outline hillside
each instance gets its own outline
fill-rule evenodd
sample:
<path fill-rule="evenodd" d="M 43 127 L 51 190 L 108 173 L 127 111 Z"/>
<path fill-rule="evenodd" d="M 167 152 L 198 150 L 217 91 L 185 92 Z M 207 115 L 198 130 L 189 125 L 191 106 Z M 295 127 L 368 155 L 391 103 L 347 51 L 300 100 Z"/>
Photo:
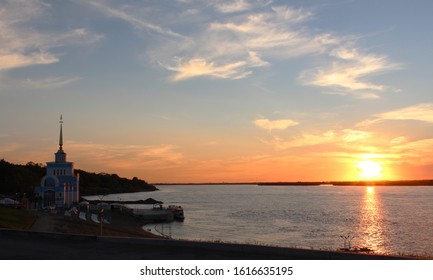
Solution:
<path fill-rule="evenodd" d="M 148 191 L 155 191 L 157 188 L 143 180 L 137 178 L 129 179 L 118 176 L 117 174 L 97 173 L 88 172 L 83 170 L 76 169 L 75 172 L 80 174 L 80 195 L 89 195 L 115 193 L 137 192 Z M 0 194 L 14 195 L 18 193 L 21 194 L 25 193 L 29 194 L 33 193 L 33 187 L 39 185 L 42 178 L 46 173 L 46 168 L 44 165 L 31 162 L 24 165 L 10 163 L 2 159 L 0 162 Z"/>

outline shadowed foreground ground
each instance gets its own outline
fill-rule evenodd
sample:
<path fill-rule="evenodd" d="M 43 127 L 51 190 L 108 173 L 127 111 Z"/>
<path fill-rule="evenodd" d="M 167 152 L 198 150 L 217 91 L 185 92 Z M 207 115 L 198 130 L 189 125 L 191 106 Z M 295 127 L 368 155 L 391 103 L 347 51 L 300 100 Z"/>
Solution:
<path fill-rule="evenodd" d="M 122 237 L 100 237 L 89 235 L 80 235 L 10 230 L 2 229 L 0 233 L 0 259 L 57 260 L 105 260 L 111 259 L 116 260 L 141 259 L 164 260 L 213 260 L 218 259 L 222 260 L 281 259 L 315 260 L 340 259 L 360 260 L 365 259 L 401 259 L 395 257 L 366 254 L 357 254 L 286 248 L 239 244 L 214 243 L 144 238 Z"/>

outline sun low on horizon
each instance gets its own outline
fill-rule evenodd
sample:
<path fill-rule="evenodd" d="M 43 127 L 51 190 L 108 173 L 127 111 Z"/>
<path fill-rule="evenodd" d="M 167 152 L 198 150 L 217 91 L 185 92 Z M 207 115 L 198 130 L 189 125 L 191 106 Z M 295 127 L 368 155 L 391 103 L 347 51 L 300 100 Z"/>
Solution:
<path fill-rule="evenodd" d="M 382 179 L 383 175 L 382 173 L 383 169 L 382 164 L 376 161 L 372 160 L 361 160 L 356 166 L 359 171 L 359 178 L 368 180 L 375 179 Z"/>

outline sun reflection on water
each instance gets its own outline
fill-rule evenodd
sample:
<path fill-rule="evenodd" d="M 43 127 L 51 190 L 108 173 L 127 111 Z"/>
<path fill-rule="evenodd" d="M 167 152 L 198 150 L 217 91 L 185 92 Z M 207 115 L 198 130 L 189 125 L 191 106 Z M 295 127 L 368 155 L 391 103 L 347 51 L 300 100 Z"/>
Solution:
<path fill-rule="evenodd" d="M 365 190 L 361 212 L 359 230 L 359 247 L 365 247 L 372 250 L 376 253 L 386 253 L 386 249 L 384 247 L 384 233 L 383 224 L 382 207 L 380 199 L 377 194 L 375 186 L 368 186 Z"/>

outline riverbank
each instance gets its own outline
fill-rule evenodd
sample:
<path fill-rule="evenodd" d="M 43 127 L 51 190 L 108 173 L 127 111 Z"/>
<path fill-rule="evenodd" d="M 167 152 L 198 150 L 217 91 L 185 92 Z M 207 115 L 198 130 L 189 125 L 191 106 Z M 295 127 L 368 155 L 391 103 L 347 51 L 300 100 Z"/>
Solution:
<path fill-rule="evenodd" d="M 24 210 L 22 209 L 18 209 L 10 207 L 0 207 L 0 228 L 4 228 L 15 229 L 25 230 L 30 229 L 38 217 L 33 212 Z"/>
<path fill-rule="evenodd" d="M 30 231 L 39 232 L 45 232 L 86 235 L 101 235 L 101 225 L 90 220 L 83 220 L 76 216 L 65 216 L 61 214 L 55 214 L 43 212 L 37 212 L 37 218 Z M 102 227 L 102 236 L 130 237 L 157 238 L 161 238 L 160 236 L 144 230 L 142 229 L 143 221 L 131 215 L 113 212 L 110 212 L 110 224 L 104 223 Z"/>
<path fill-rule="evenodd" d="M 19 260 L 127 260 L 139 260 L 143 259 L 156 260 L 257 260 L 265 259 L 280 260 L 396 260 L 408 258 L 368 254 L 360 254 L 330 251 L 311 250 L 244 244 L 239 244 L 204 242 L 147 238 L 115 237 L 53 233 L 46 233 L 26 231 L 9 230 L 3 229 L 0 233 L 0 259 Z"/>
<path fill-rule="evenodd" d="M 142 230 L 143 221 L 133 216 L 113 212 L 110 224 L 104 224 L 102 235 L 100 235 L 100 224 L 90 221 L 84 221 L 75 216 L 68 217 L 63 215 L 44 212 L 35 212 L 36 219 L 30 230 L 0 229 L 0 259 L 41 259 L 45 260 L 54 259 L 152 259 L 160 260 L 177 259 L 191 260 L 200 259 L 206 260 L 219 259 L 236 259 L 240 260 L 249 259 L 286 259 L 309 260 L 345 260 L 408 259 L 404 257 L 387 256 L 371 254 L 363 254 L 334 251 L 312 250 L 248 244 L 178 240 L 172 240 L 166 239 L 147 231 Z"/>

